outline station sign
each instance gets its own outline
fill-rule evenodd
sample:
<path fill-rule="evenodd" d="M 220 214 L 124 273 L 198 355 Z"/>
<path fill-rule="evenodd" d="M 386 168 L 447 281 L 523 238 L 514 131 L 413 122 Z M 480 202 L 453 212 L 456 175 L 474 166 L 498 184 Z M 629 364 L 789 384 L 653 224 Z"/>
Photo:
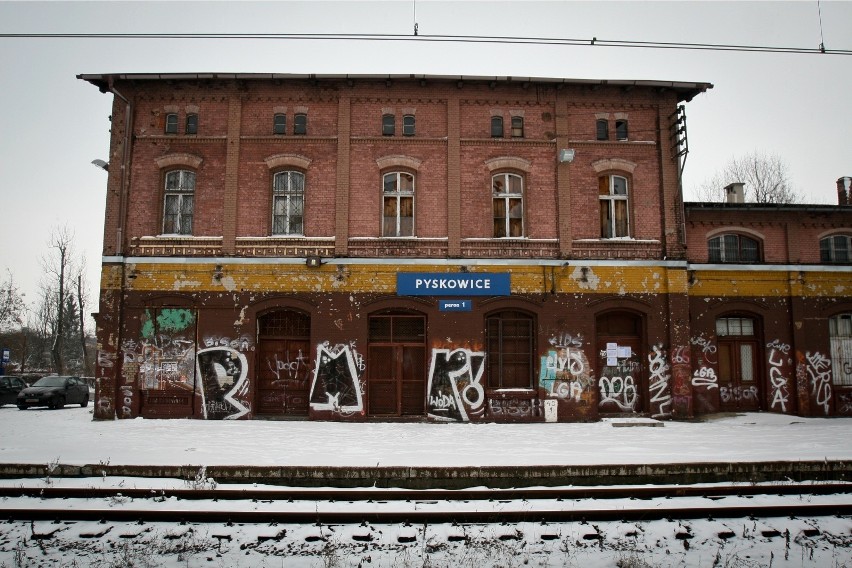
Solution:
<path fill-rule="evenodd" d="M 438 301 L 439 311 L 472 311 L 472 299 L 442 299 Z"/>
<path fill-rule="evenodd" d="M 510 273 L 429 273 L 399 272 L 397 276 L 397 294 L 407 296 L 509 296 L 511 291 Z"/>

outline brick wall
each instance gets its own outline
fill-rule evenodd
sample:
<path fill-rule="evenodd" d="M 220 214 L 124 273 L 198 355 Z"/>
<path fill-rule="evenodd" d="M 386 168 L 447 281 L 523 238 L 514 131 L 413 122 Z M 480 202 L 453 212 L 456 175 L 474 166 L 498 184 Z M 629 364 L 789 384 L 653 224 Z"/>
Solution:
<path fill-rule="evenodd" d="M 268 159 L 280 155 L 296 156 L 306 164 L 305 237 L 370 238 L 381 236 L 381 169 L 377 160 L 400 155 L 416 163 L 416 237 L 435 239 L 492 237 L 491 159 L 508 157 L 526 162 L 525 181 L 525 236 L 534 239 L 559 240 L 559 213 L 571 215 L 563 240 L 600 238 L 598 183 L 600 161 L 620 159 L 632 164 L 629 176 L 631 237 L 642 240 L 665 241 L 664 219 L 674 219 L 677 199 L 676 164 L 662 156 L 656 117 L 673 113 L 677 96 L 647 87 L 636 88 L 564 86 L 518 82 L 415 80 L 396 79 L 388 82 L 369 80 L 140 81 L 122 86 L 133 100 L 135 113 L 126 240 L 161 234 L 163 174 L 155 159 L 181 152 L 202 159 L 197 174 L 193 235 L 226 237 L 222 246 L 230 253 L 233 237 L 267 237 L 270 232 L 272 175 Z M 557 116 L 565 117 L 559 141 L 576 149 L 577 159 L 566 168 L 558 166 Z M 595 123 L 601 116 L 610 120 L 610 141 L 595 140 Z M 193 111 L 199 115 L 198 135 L 183 134 L 185 115 Z M 294 114 L 307 113 L 307 136 L 292 135 Z M 382 137 L 381 118 L 391 112 L 396 118 L 396 135 Z M 165 115 L 172 112 L 179 115 L 179 134 L 163 134 Z M 495 114 L 504 117 L 504 139 L 491 138 L 490 121 Z M 276 112 L 287 115 L 287 134 L 275 136 L 271 128 Z M 416 136 L 402 136 L 402 116 L 410 113 L 416 117 Z M 615 119 L 629 121 L 628 141 L 615 141 Z M 511 138 L 511 117 L 524 117 L 524 138 Z M 631 256 L 630 248 L 613 243 L 605 258 Z M 348 130 L 345 156 L 339 134 Z M 458 242 L 449 243 L 449 255 L 458 254 Z M 107 224 L 112 222 L 114 206 L 107 208 Z M 349 244 L 337 242 L 338 255 Z M 573 245 L 566 242 L 560 249 L 570 251 Z M 459 194 L 447 192 L 457 186 Z"/>

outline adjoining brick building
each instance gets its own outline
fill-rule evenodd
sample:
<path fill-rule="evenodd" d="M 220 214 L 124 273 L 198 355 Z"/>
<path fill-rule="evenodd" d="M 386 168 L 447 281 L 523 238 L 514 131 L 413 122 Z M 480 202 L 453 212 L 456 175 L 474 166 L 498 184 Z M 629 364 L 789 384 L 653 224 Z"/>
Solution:
<path fill-rule="evenodd" d="M 114 97 L 98 335 L 96 419 L 147 417 L 249 418 L 270 417 L 359 420 L 411 417 L 461 421 L 580 421 L 618 412 L 676 419 L 727 409 L 759 409 L 807 415 L 852 414 L 852 371 L 849 358 L 852 273 L 849 263 L 852 208 L 846 205 L 797 207 L 682 203 L 679 181 L 685 134 L 684 103 L 712 87 L 705 83 L 485 77 L 215 74 L 151 75 L 80 75 Z"/>

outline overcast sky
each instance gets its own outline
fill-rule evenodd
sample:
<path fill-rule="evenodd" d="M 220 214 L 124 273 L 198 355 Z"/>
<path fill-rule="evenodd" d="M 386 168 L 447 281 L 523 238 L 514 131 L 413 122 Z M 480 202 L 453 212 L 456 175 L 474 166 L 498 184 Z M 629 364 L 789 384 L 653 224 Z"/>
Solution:
<path fill-rule="evenodd" d="M 416 20 L 420 35 L 405 41 L 292 40 L 51 39 L 0 37 L 0 212 L 0 271 L 10 270 L 29 301 L 35 300 L 51 230 L 64 224 L 76 234 L 76 248 L 87 264 L 92 299 L 96 302 L 101 256 L 106 173 L 89 164 L 93 158 L 108 159 L 111 96 L 74 77 L 82 73 L 207 72 L 447 74 L 710 82 L 715 87 L 687 104 L 689 149 L 684 176 L 686 195 L 732 158 L 758 150 L 780 156 L 787 164 L 794 184 L 810 203 L 836 203 L 835 180 L 852 172 L 852 55 L 755 53 L 610 47 L 427 42 L 425 36 L 442 35 L 560 38 L 818 48 L 822 41 L 828 50 L 852 50 L 852 2 L 635 2 L 513 1 L 509 2 L 401 0 L 378 2 L 206 2 L 0 2 L 0 33 L 153 33 L 412 34 Z"/>

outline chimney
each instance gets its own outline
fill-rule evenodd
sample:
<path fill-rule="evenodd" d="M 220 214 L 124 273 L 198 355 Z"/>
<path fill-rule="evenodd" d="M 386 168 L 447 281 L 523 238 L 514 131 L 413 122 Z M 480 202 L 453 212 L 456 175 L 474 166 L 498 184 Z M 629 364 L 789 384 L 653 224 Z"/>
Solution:
<path fill-rule="evenodd" d="M 726 198 L 727 203 L 744 203 L 744 183 L 732 183 L 725 187 L 727 199 Z"/>
<path fill-rule="evenodd" d="M 838 200 L 838 205 L 852 205 L 852 177 L 848 176 L 838 178 L 837 182 Z"/>

